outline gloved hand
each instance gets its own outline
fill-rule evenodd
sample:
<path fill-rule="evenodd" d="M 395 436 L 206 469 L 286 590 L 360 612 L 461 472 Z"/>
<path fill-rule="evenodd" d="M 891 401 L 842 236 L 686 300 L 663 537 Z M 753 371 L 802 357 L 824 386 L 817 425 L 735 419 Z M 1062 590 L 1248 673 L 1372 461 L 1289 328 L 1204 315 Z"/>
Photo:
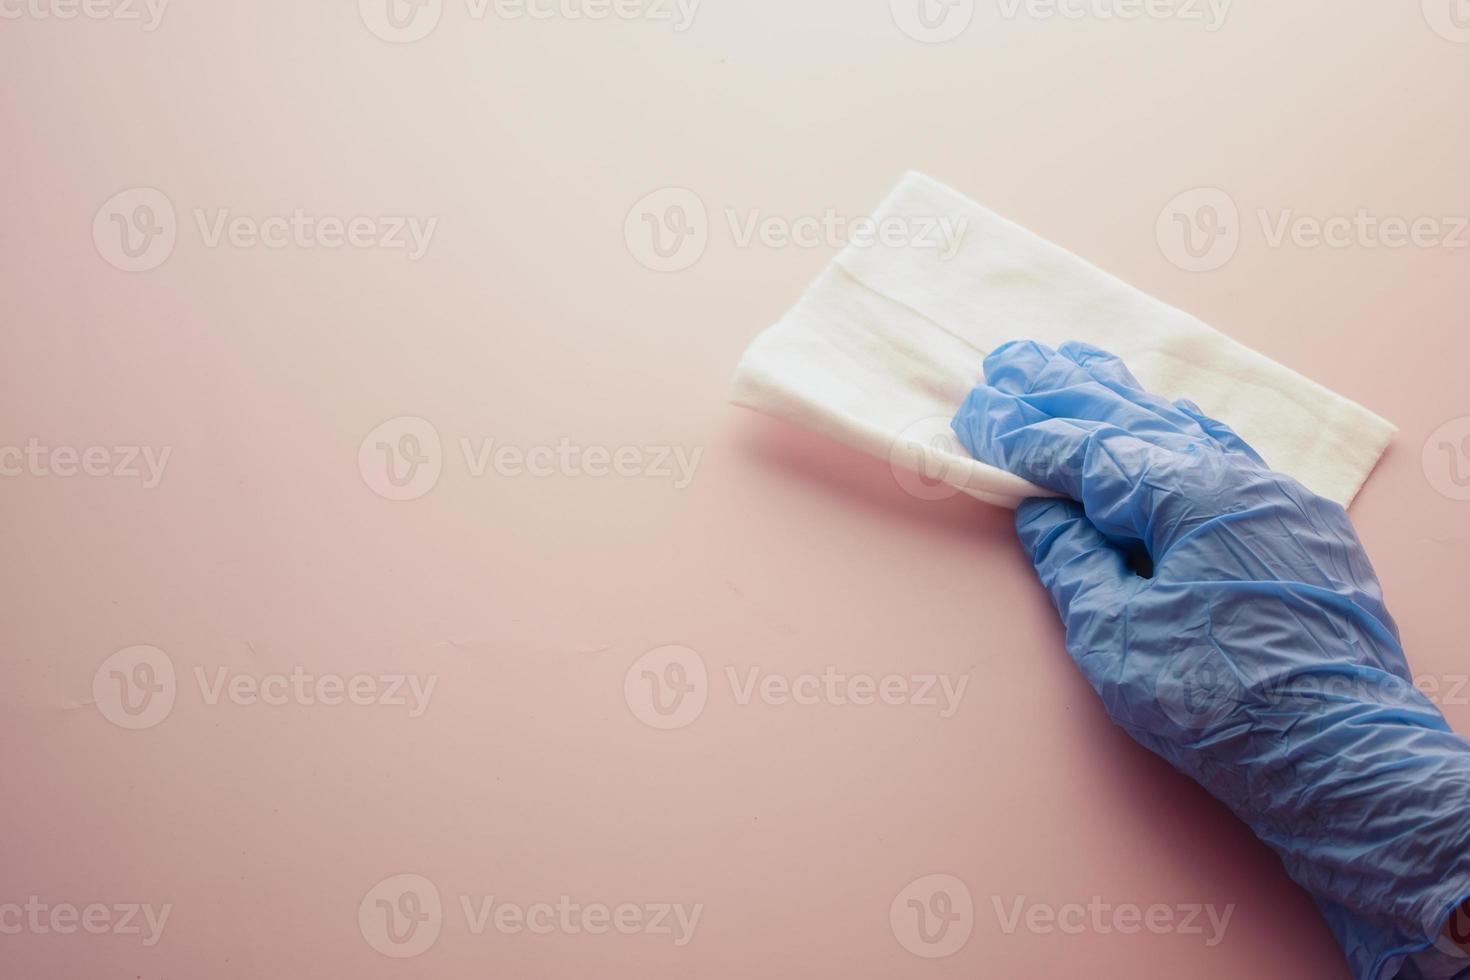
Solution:
<path fill-rule="evenodd" d="M 1416 689 L 1378 582 L 1343 508 L 1271 469 L 1239 436 L 1186 401 L 1172 402 L 1144 391 L 1118 357 L 1084 344 L 1066 344 L 1059 350 L 1019 341 L 999 348 L 985 359 L 986 382 L 971 392 L 952 425 L 974 457 L 1071 499 L 1028 499 L 1016 513 L 1019 536 L 1065 623 L 1068 650 L 1116 723 L 1223 801 L 1281 856 L 1291 877 L 1311 892 L 1341 945 L 1356 980 L 1388 980 L 1438 937 L 1451 911 L 1470 896 L 1470 743 L 1453 733 L 1437 708 Z"/>

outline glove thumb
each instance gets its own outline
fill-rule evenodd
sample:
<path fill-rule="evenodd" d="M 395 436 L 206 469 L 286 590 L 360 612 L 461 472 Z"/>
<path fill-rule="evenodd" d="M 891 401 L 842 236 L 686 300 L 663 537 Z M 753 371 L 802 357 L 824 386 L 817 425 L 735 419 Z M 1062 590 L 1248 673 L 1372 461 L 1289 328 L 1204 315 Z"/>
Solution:
<path fill-rule="evenodd" d="M 1081 504 L 1066 499 L 1032 498 L 1021 502 L 1015 520 L 1021 543 L 1066 625 L 1070 645 L 1118 614 L 1123 591 L 1141 580 L 1128 565 L 1125 554 L 1103 536 L 1087 517 Z"/>

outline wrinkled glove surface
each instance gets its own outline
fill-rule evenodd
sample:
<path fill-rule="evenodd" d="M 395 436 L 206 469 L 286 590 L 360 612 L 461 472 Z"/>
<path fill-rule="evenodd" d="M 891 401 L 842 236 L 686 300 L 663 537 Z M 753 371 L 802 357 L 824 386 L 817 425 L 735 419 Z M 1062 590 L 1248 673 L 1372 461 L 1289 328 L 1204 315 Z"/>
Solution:
<path fill-rule="evenodd" d="M 952 426 L 971 454 L 1070 499 L 1028 499 L 1015 515 L 1021 541 L 1064 621 L 1068 649 L 1116 724 L 1220 798 L 1280 855 L 1291 877 L 1312 894 L 1343 949 L 1356 980 L 1387 980 L 1436 938 L 1452 909 L 1470 896 L 1470 744 L 1452 731 L 1436 706 L 1416 689 L 1379 583 L 1344 509 L 1271 469 L 1236 433 L 1186 401 L 1172 402 L 1144 391 L 1120 359 L 1095 347 L 1014 342 L 995 350 L 985 361 L 986 382 L 968 396 Z"/>

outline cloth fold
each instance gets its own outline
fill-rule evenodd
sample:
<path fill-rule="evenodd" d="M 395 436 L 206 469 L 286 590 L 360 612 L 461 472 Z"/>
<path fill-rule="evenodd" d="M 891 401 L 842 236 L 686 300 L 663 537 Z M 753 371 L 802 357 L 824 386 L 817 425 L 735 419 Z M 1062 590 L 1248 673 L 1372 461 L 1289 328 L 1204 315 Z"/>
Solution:
<path fill-rule="evenodd" d="M 789 313 L 754 339 L 737 368 L 731 399 L 734 403 L 790 421 L 996 505 L 1014 507 L 1025 497 L 1050 495 L 1031 483 L 971 458 L 950 432 L 949 421 L 972 387 L 981 379 L 984 354 L 1008 340 L 1031 339 L 1055 347 L 1068 340 L 1086 341 L 1123 357 L 1146 388 L 1172 399 L 1187 398 L 1234 428 L 1275 468 L 1347 507 L 1397 431 L 1385 419 L 1106 273 L 923 174 L 910 172 L 873 215 L 873 226 L 883 233 L 852 239 Z"/>

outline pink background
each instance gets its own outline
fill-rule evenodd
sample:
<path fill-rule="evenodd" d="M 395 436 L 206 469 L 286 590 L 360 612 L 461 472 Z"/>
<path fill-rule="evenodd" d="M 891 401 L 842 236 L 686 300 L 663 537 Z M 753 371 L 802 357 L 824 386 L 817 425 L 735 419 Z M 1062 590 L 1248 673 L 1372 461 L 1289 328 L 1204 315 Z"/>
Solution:
<path fill-rule="evenodd" d="M 1237 3 L 1218 32 L 1181 20 L 1036 17 L 983 0 L 967 32 L 945 45 L 907 38 L 880 0 L 706 0 L 687 32 L 653 21 L 475 18 L 449 0 L 436 30 L 415 44 L 380 40 L 349 2 L 173 3 L 153 32 L 127 21 L 39 19 L 29 7 L 0 23 L 0 133 L 4 133 L 0 446 L 167 447 L 171 456 L 157 488 L 123 476 L 4 476 L 0 902 L 172 906 L 155 946 L 133 935 L 0 934 L 0 975 L 19 977 L 904 977 L 1347 976 L 1325 927 L 1267 850 L 1207 796 L 1112 728 L 1064 652 L 1059 624 L 1014 541 L 1009 515 L 961 498 L 925 503 L 904 492 L 885 465 L 723 403 L 741 348 L 796 298 L 836 249 L 736 245 L 722 215 L 863 215 L 908 167 L 928 173 L 1397 422 L 1403 432 L 1353 508 L 1418 671 L 1450 689 L 1466 676 L 1463 594 L 1470 577 L 1470 509 L 1430 434 L 1470 413 L 1467 248 L 1271 247 L 1255 214 L 1464 216 L 1470 47 L 1431 29 L 1445 4 Z M 429 252 L 207 246 L 193 212 L 311 214 L 437 217 Z M 679 948 L 668 935 L 471 933 L 458 898 L 703 905 L 694 940 Z M 470 476 L 458 454 L 460 437 L 514 444 L 702 448 L 696 479 Z M 968 677 L 956 714 L 916 705 L 739 704 L 725 671 Z M 435 677 L 429 708 L 208 703 L 194 677 L 229 672 Z M 1062 904 L 1235 904 L 1223 943 L 1185 934 L 1004 931 L 993 903 Z M 402 415 L 427 418 L 444 440 L 442 478 L 419 500 L 385 501 L 358 469 L 359 444 L 377 424 Z M 666 185 L 695 191 L 713 223 L 704 257 L 677 274 L 646 270 L 623 237 L 630 208 Z M 1201 186 L 1225 189 L 1241 209 L 1240 247 L 1222 268 L 1195 274 L 1171 265 L 1154 228 L 1174 195 Z M 93 243 L 93 217 L 120 190 L 157 187 L 177 210 L 177 247 L 157 269 L 124 273 Z M 624 678 L 643 653 L 671 643 L 691 648 L 708 668 L 708 705 L 685 727 L 655 731 L 625 699 Z M 93 699 L 94 676 L 113 652 L 144 643 L 163 650 L 177 674 L 174 709 L 152 728 L 124 730 Z M 938 873 L 962 880 L 975 905 L 971 937 L 944 959 L 914 956 L 890 926 L 890 905 L 913 880 Z M 359 924 L 359 902 L 398 873 L 432 880 L 445 905 L 439 939 L 414 959 L 380 955 Z M 1470 732 L 1470 698 L 1461 690 L 1444 710 Z"/>

